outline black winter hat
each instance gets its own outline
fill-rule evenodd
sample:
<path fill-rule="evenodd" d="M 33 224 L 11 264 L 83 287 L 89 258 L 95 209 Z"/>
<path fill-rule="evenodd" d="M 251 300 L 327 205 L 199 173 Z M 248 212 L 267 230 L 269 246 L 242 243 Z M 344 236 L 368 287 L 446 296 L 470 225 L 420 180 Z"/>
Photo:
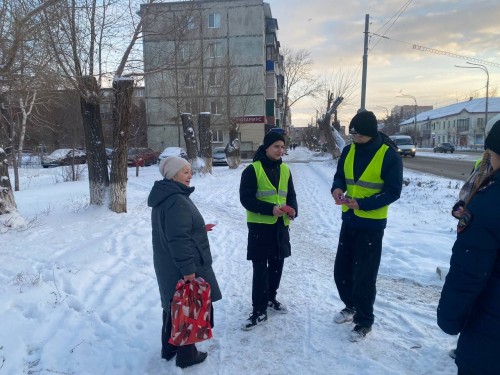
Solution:
<path fill-rule="evenodd" d="M 495 123 L 494 123 L 485 140 L 484 146 L 485 150 L 488 149 L 500 155 L 500 120 Z"/>
<path fill-rule="evenodd" d="M 263 140 L 263 146 L 264 150 L 265 150 L 270 146 L 277 141 L 283 141 L 285 144 L 285 139 L 283 135 L 279 133 L 271 131 L 266 134 Z"/>
<path fill-rule="evenodd" d="M 358 134 L 371 137 L 376 137 L 378 133 L 378 128 L 377 121 L 376 117 L 374 113 L 370 111 L 363 111 L 356 114 L 352 119 L 349 125 L 349 132 L 352 134 Z"/>

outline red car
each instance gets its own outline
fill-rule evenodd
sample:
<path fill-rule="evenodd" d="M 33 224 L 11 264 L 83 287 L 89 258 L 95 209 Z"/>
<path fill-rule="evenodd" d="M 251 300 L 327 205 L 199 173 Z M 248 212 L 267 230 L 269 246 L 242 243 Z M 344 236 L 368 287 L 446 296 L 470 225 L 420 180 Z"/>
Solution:
<path fill-rule="evenodd" d="M 158 159 L 159 153 L 149 148 L 132 148 L 134 149 L 129 149 L 128 153 L 127 164 L 129 166 L 141 166 L 139 167 L 149 166 L 157 163 Z"/>

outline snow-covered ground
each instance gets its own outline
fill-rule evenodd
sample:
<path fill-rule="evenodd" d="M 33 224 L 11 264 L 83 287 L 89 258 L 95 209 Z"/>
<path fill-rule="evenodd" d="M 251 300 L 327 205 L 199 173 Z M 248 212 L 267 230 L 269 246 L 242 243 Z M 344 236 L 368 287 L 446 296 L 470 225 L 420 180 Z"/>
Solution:
<path fill-rule="evenodd" d="M 350 343 L 347 336 L 353 325 L 336 325 L 332 316 L 342 308 L 333 279 L 333 267 L 340 225 L 340 208 L 332 202 L 330 187 L 337 163 L 326 157 L 319 157 L 303 148 L 297 148 L 284 157 L 290 166 L 298 196 L 299 216 L 291 225 L 292 256 L 287 258 L 278 299 L 289 306 L 288 315 L 270 315 L 268 324 L 248 332 L 239 329 L 251 310 L 251 263 L 246 260 L 246 217 L 238 196 L 239 179 L 245 164 L 235 170 L 216 166 L 212 175 L 194 177 L 191 184 L 197 188 L 191 196 L 207 222 L 217 224 L 209 235 L 215 268 L 224 298 L 215 304 L 214 339 L 199 344 L 199 349 L 209 351 L 208 359 L 202 364 L 183 370 L 160 358 L 161 307 L 152 261 L 150 211 L 146 203 L 151 186 L 160 176 L 156 166 L 141 168 L 139 177 L 135 177 L 135 169 L 129 169 L 128 214 L 116 214 L 103 207 L 88 207 L 88 182 L 62 182 L 61 169 L 21 168 L 21 191 L 15 194 L 19 211 L 29 223 L 25 229 L 0 230 L 0 374 L 254 374 L 258 375 L 319 374 L 439 374 L 456 374 L 456 366 L 448 355 L 456 340 L 440 331 L 436 324 L 436 308 L 443 282 L 436 273 L 436 266 L 447 267 L 455 234 L 455 220 L 449 214 L 462 182 L 404 171 L 410 185 L 404 187 L 401 199 L 391 206 L 384 243 L 375 308 L 376 320 L 372 332 L 364 342 Z"/>

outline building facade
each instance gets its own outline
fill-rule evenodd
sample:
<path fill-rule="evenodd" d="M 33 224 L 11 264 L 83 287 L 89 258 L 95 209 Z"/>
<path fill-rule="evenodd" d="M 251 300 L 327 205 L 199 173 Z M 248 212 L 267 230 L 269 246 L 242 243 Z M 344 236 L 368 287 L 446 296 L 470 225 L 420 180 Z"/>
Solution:
<path fill-rule="evenodd" d="M 149 147 L 159 150 L 169 146 L 184 146 L 181 113 L 192 113 L 195 128 L 198 113 L 210 112 L 213 147 L 225 146 L 229 140 L 229 124 L 239 123 L 239 137 L 242 152 L 251 154 L 258 146 L 267 130 L 278 125 L 281 114 L 283 77 L 281 69 L 282 63 L 277 35 L 278 21 L 272 17 L 270 6 L 261 0 L 197 0 L 161 3 L 141 6 L 141 14 L 144 24 L 143 48 L 145 73 L 145 96 Z"/>
<path fill-rule="evenodd" d="M 452 143 L 459 147 L 470 148 L 482 148 L 484 144 L 485 134 L 485 125 L 489 119 L 500 113 L 500 98 L 488 98 L 488 111 L 486 114 L 486 102 L 485 98 L 477 98 L 424 112 L 418 114 L 415 122 L 413 117 L 400 123 L 400 132 L 404 134 L 411 134 L 418 146 L 423 147 L 433 147 L 439 143 L 446 142 Z"/>

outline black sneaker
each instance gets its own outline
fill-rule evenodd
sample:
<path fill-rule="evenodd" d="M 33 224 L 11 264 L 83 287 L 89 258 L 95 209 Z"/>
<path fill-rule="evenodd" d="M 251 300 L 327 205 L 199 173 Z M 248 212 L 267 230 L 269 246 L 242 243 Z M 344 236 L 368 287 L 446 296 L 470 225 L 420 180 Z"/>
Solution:
<path fill-rule="evenodd" d="M 284 314 L 288 313 L 288 311 L 287 307 L 279 302 L 275 299 L 273 300 L 268 301 L 268 307 L 273 311 Z"/>
<path fill-rule="evenodd" d="M 351 332 L 350 337 L 351 338 L 349 338 L 351 342 L 358 342 L 364 340 L 366 337 L 371 331 L 371 327 L 366 327 L 358 325 L 355 325 L 355 326 Z"/>
<path fill-rule="evenodd" d="M 242 329 L 247 331 L 252 329 L 259 325 L 263 325 L 263 324 L 267 323 L 267 312 L 261 313 L 257 312 L 253 312 L 245 322 L 242 327 Z"/>

